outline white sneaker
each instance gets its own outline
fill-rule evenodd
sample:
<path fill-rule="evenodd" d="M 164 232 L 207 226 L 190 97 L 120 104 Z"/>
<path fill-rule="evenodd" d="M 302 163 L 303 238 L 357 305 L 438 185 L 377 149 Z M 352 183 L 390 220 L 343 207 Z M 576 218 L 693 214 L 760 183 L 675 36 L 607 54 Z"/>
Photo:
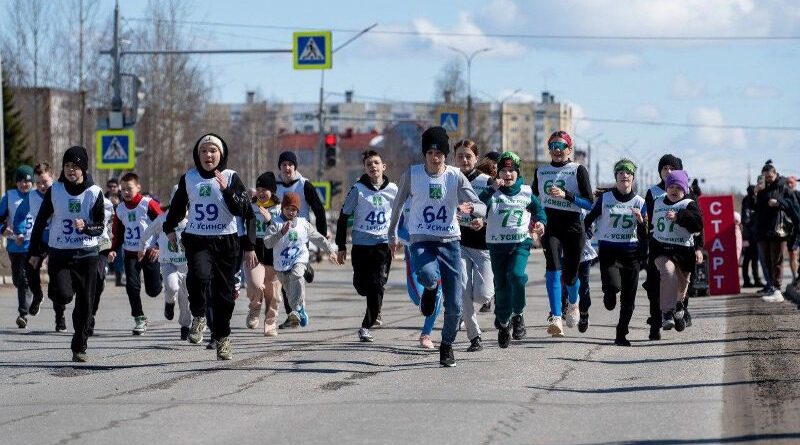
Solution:
<path fill-rule="evenodd" d="M 578 304 L 568 304 L 564 315 L 564 319 L 567 327 L 572 328 L 576 325 L 579 319 L 580 314 L 579 313 L 579 308 Z"/>
<path fill-rule="evenodd" d="M 775 289 L 771 294 L 765 295 L 761 297 L 762 300 L 766 302 L 775 303 L 783 302 L 785 300 L 781 291 L 777 289 Z"/>
<path fill-rule="evenodd" d="M 552 316 L 548 319 L 549 323 L 547 329 L 548 334 L 554 337 L 564 337 L 562 322 L 562 318 L 560 317 Z"/>
<path fill-rule="evenodd" d="M 246 320 L 246 325 L 248 329 L 254 329 L 258 327 L 260 321 L 259 317 L 260 313 L 260 309 L 254 309 L 250 308 Z"/>

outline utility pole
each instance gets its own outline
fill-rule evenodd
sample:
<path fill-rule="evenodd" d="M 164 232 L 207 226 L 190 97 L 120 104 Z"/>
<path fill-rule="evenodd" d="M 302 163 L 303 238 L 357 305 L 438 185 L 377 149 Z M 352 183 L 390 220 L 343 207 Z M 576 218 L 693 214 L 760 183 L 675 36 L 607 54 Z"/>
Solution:
<path fill-rule="evenodd" d="M 472 137 L 472 107 L 471 84 L 471 64 L 474 57 L 480 53 L 490 51 L 492 48 L 483 48 L 475 51 L 468 55 L 467 53 L 457 48 L 448 45 L 448 48 L 460 54 L 465 58 L 467 67 L 467 87 L 468 87 L 466 119 L 466 137 L 468 138 Z"/>
<path fill-rule="evenodd" d="M 5 138 L 4 115 L 4 102 L 2 94 L 0 92 L 0 194 L 4 195 L 6 190 L 5 165 L 5 144 L 4 140 Z M 0 53 L 0 86 L 3 82 L 2 57 L 2 53 Z"/>
<path fill-rule="evenodd" d="M 79 78 L 80 113 L 79 120 L 80 133 L 79 137 L 80 145 L 85 147 L 85 106 L 86 98 L 84 72 L 84 28 L 86 19 L 84 13 L 84 1 L 80 0 L 79 3 Z"/>

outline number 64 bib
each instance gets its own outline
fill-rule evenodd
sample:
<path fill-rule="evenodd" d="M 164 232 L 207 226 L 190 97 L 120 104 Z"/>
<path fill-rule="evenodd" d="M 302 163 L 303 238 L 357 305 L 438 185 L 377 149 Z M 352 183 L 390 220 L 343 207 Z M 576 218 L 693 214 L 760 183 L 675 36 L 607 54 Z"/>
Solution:
<path fill-rule="evenodd" d="M 452 238 L 460 236 L 460 229 L 457 219 L 458 195 L 457 191 L 459 180 L 460 171 L 454 167 L 447 166 L 445 172 L 437 177 L 431 177 L 425 172 L 424 165 L 411 165 L 409 178 L 412 198 L 409 219 L 407 225 L 410 235 L 429 235 Z"/>

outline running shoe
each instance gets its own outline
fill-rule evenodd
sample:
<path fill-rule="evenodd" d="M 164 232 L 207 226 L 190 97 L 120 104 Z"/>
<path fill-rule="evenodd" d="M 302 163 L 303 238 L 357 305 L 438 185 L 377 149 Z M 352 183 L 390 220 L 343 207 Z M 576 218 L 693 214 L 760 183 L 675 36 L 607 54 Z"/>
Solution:
<path fill-rule="evenodd" d="M 631 345 L 630 341 L 625 338 L 625 336 L 619 336 L 615 339 L 614 344 L 618 346 L 630 347 Z"/>
<path fill-rule="evenodd" d="M 231 360 L 232 358 L 231 343 L 227 336 L 216 341 L 217 360 Z"/>
<path fill-rule="evenodd" d="M 308 263 L 306 269 L 304 273 L 304 280 L 308 283 L 312 283 L 314 279 L 315 275 L 315 272 L 313 268 L 310 263 Z"/>
<path fill-rule="evenodd" d="M 381 313 L 378 313 L 378 314 L 372 327 L 374 329 L 380 328 L 382 325 L 382 318 Z"/>
<path fill-rule="evenodd" d="M 287 316 L 287 318 L 283 323 L 278 326 L 278 329 L 294 329 L 299 328 L 299 317 L 296 319 L 291 318 L 293 317 Z"/>
<path fill-rule="evenodd" d="M 513 331 L 512 336 L 514 340 L 520 340 L 526 337 L 526 327 L 524 321 L 523 315 L 519 314 L 511 316 L 511 323 Z"/>
<path fill-rule="evenodd" d="M 134 319 L 135 325 L 132 331 L 133 335 L 143 335 L 147 329 L 148 321 L 146 316 L 135 316 Z"/>
<path fill-rule="evenodd" d="M 373 342 L 374 338 L 369 330 L 370 329 L 364 328 L 363 327 L 359 329 L 358 334 L 359 340 L 362 342 Z"/>
<path fill-rule="evenodd" d="M 676 331 L 681 332 L 685 329 L 686 325 L 684 320 L 685 312 L 682 304 L 678 302 L 676 309 L 673 313 L 673 317 L 674 325 Z"/>
<path fill-rule="evenodd" d="M 306 312 L 305 309 L 304 304 L 297 313 L 299 317 L 299 324 L 301 327 L 305 327 L 308 325 L 309 321 L 309 317 Z"/>
<path fill-rule="evenodd" d="M 42 300 L 43 299 L 39 298 L 34 297 L 32 301 L 28 311 L 29 315 L 34 316 L 38 315 L 40 311 L 40 307 Z"/>
<path fill-rule="evenodd" d="M 273 323 L 274 324 L 269 324 L 265 323 L 264 326 L 264 336 L 270 337 L 279 335 L 278 334 L 278 330 L 277 326 Z"/>
<path fill-rule="evenodd" d="M 206 327 L 206 317 L 193 317 L 192 323 L 188 337 L 188 341 L 194 344 L 198 344 L 202 342 L 203 338 L 203 333 Z"/>
<path fill-rule="evenodd" d="M 589 316 L 588 312 L 580 312 L 580 318 L 578 324 L 578 330 L 580 333 L 584 333 L 588 330 L 589 324 Z"/>
<path fill-rule="evenodd" d="M 174 318 L 174 314 L 175 304 L 174 302 L 172 303 L 165 303 L 164 309 L 164 313 L 165 319 L 169 320 L 173 320 Z"/>
<path fill-rule="evenodd" d="M 686 327 L 691 327 L 692 325 L 692 320 L 691 315 L 688 309 L 689 308 L 684 308 L 684 319 Z"/>
<path fill-rule="evenodd" d="M 650 328 L 649 339 L 654 341 L 661 340 L 660 326 L 652 326 L 652 324 Z"/>
<path fill-rule="evenodd" d="M 779 303 L 784 301 L 784 297 L 781 291 L 777 289 L 772 289 L 770 293 L 761 297 L 762 301 L 773 303 Z"/>
<path fill-rule="evenodd" d="M 25 329 L 27 326 L 27 318 L 23 315 L 21 314 L 17 317 L 16 322 L 17 326 L 21 329 Z"/>
<path fill-rule="evenodd" d="M 605 293 L 603 297 L 603 300 L 605 308 L 610 311 L 615 309 L 616 305 L 616 301 L 617 299 L 616 294 L 612 293 Z"/>
<path fill-rule="evenodd" d="M 86 352 L 73 352 L 72 359 L 73 362 L 87 362 L 88 358 Z"/>
<path fill-rule="evenodd" d="M 440 364 L 444 367 L 455 367 L 455 360 L 452 345 L 442 343 L 440 346 Z"/>
<path fill-rule="evenodd" d="M 674 312 L 670 311 L 668 312 L 663 314 L 662 323 L 662 329 L 665 330 L 670 330 L 674 328 L 675 326 L 675 322 L 673 317 L 673 313 Z"/>
<path fill-rule="evenodd" d="M 508 323 L 504 326 L 497 323 L 496 326 L 498 326 L 498 346 L 504 349 L 509 347 L 511 340 L 511 327 Z"/>
<path fill-rule="evenodd" d="M 477 352 L 483 350 L 482 341 L 480 336 L 477 336 L 471 340 L 470 341 L 470 346 L 465 350 L 468 352 Z"/>
<path fill-rule="evenodd" d="M 552 316 L 548 318 L 548 322 L 547 333 L 554 337 L 564 337 L 564 334 L 562 322 L 562 318 L 557 316 Z"/>
<path fill-rule="evenodd" d="M 259 308 L 250 308 L 246 320 L 246 327 L 249 329 L 253 329 L 257 328 L 259 324 L 259 320 L 260 310 Z"/>
<path fill-rule="evenodd" d="M 180 339 L 185 341 L 188 339 L 190 331 L 190 329 L 191 328 L 182 326 L 180 330 Z"/>
<path fill-rule="evenodd" d="M 62 315 L 56 315 L 55 324 L 55 331 L 58 332 L 65 332 L 67 329 L 65 321 L 65 317 Z"/>
<path fill-rule="evenodd" d="M 565 311 L 564 316 L 564 320 L 567 327 L 572 328 L 576 325 L 579 319 L 579 308 L 578 304 L 568 304 Z"/>
<path fill-rule="evenodd" d="M 420 336 L 419 340 L 419 344 L 421 348 L 426 349 L 435 349 L 435 347 L 430 336 L 431 335 L 424 335 L 424 334 Z"/>

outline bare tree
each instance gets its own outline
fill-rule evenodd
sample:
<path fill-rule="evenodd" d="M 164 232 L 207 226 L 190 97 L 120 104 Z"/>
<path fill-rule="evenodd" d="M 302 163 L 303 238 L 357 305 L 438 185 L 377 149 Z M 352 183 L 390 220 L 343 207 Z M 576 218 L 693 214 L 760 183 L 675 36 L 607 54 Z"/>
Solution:
<path fill-rule="evenodd" d="M 466 82 L 464 78 L 463 66 L 460 58 L 454 58 L 445 63 L 435 80 L 433 103 L 440 103 L 446 102 L 450 103 L 465 103 L 467 94 Z"/>

